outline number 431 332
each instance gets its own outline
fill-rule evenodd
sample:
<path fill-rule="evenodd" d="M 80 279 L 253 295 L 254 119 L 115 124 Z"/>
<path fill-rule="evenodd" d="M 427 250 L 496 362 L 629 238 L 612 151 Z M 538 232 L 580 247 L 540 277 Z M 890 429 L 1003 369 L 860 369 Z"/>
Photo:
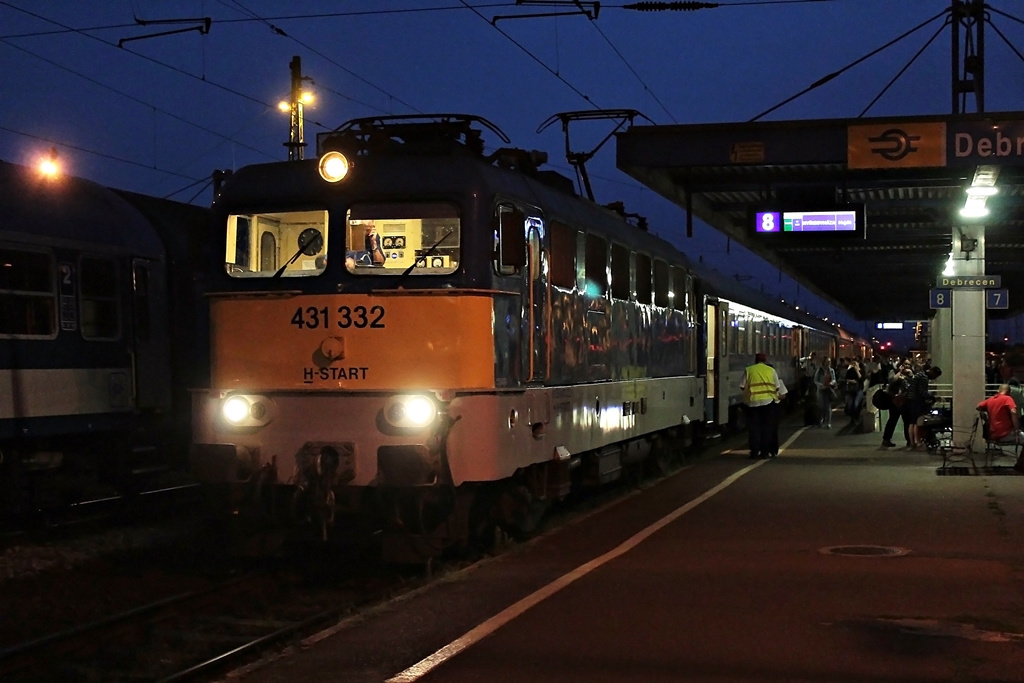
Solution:
<path fill-rule="evenodd" d="M 300 329 L 322 329 L 334 327 L 343 329 L 352 328 L 365 328 L 378 329 L 385 328 L 385 308 L 379 304 L 368 308 L 362 305 L 353 307 L 347 306 L 341 306 L 332 311 L 329 307 L 299 307 L 292 316 L 291 323 Z"/>

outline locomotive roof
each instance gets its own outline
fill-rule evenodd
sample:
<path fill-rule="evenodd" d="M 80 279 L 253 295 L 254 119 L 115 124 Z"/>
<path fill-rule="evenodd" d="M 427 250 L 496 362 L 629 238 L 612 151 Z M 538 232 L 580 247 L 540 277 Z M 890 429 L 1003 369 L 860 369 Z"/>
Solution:
<path fill-rule="evenodd" d="M 137 255 L 160 258 L 164 250 L 156 233 L 141 213 L 110 189 L 88 180 L 72 177 L 46 178 L 30 168 L 0 160 L 0 237 L 50 245 L 76 245 L 84 248 L 130 252 Z"/>
<path fill-rule="evenodd" d="M 533 202 L 549 216 L 579 226 L 584 226 L 610 240 L 646 250 L 674 262 L 687 264 L 685 255 L 668 242 L 629 222 L 622 210 L 596 204 L 577 195 L 573 181 L 554 170 L 540 168 L 547 160 L 547 153 L 504 147 L 486 154 L 481 129 L 486 128 L 505 144 L 510 140 L 497 126 L 478 116 L 462 114 L 393 115 L 355 119 L 317 137 L 317 152 L 343 151 L 353 163 L 352 185 L 364 183 L 357 192 L 386 186 L 396 197 L 406 192 L 448 192 L 474 184 L 476 189 Z M 322 202 L 328 192 L 318 174 L 316 159 L 253 165 L 240 169 L 227 179 L 219 200 L 248 204 L 255 209 L 261 204 L 287 199 L 296 204 Z M 428 175 L 421 170 L 424 161 L 433 165 Z"/>

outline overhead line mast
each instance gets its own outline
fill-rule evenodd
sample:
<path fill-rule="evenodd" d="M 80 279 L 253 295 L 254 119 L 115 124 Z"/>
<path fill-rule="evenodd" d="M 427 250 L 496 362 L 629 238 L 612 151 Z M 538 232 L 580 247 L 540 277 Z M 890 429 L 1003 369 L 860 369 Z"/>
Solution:
<path fill-rule="evenodd" d="M 951 21 L 952 45 L 951 49 L 952 63 L 952 114 L 966 114 L 967 96 L 973 92 L 977 113 L 985 113 L 984 94 L 984 31 L 986 6 L 983 0 L 952 0 Z M 961 28 L 964 32 L 962 71 L 961 76 Z"/>

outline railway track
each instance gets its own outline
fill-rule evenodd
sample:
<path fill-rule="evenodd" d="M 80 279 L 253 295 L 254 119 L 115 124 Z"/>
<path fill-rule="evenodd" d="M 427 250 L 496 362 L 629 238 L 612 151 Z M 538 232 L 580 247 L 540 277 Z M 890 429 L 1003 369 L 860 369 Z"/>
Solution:
<path fill-rule="evenodd" d="M 40 577 L 32 589 L 43 595 L 61 589 L 61 596 L 35 610 L 29 602 L 19 613 L 23 615 L 60 610 L 60 605 L 106 597 L 101 610 L 81 610 L 35 626 L 34 634 L 0 641 L 0 680 L 11 683 L 47 680 L 120 682 L 210 680 L 230 669 L 258 659 L 261 654 L 299 640 L 352 613 L 425 584 L 434 576 L 466 565 L 467 559 L 415 568 L 386 567 L 346 549 L 324 546 L 277 545 L 271 552 L 225 561 L 223 545 L 201 535 L 170 537 L 166 548 L 141 561 L 124 554 L 90 574 L 88 567 Z M 559 526 L 623 495 L 622 487 L 609 487 L 552 512 L 545 527 Z M 274 542 L 255 540 L 251 547 L 269 548 Z M 116 611 L 104 606 L 117 604 Z M 99 614 L 85 619 L 82 614 Z"/>
<path fill-rule="evenodd" d="M 26 683 L 44 680 L 121 682 L 198 680 L 255 657 L 263 650 L 306 635 L 354 610 L 379 602 L 410 587 L 409 577 L 386 570 L 368 572 L 350 567 L 336 573 L 341 578 L 325 581 L 326 571 L 295 571 L 289 562 L 213 583 L 202 589 L 174 595 L 133 607 L 101 619 L 0 649 L 0 679 L 8 683 Z"/>

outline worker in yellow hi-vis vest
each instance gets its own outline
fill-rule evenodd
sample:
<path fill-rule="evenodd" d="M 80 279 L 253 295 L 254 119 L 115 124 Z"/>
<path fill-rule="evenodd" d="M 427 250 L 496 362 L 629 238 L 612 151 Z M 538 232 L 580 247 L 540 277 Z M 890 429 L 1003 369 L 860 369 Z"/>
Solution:
<path fill-rule="evenodd" d="M 787 388 L 773 367 L 767 364 L 765 353 L 756 353 L 755 363 L 746 368 L 741 386 L 746 411 L 750 453 L 749 458 L 753 459 L 777 457 L 779 448 L 778 427 L 779 423 L 780 405 L 787 392 Z"/>

